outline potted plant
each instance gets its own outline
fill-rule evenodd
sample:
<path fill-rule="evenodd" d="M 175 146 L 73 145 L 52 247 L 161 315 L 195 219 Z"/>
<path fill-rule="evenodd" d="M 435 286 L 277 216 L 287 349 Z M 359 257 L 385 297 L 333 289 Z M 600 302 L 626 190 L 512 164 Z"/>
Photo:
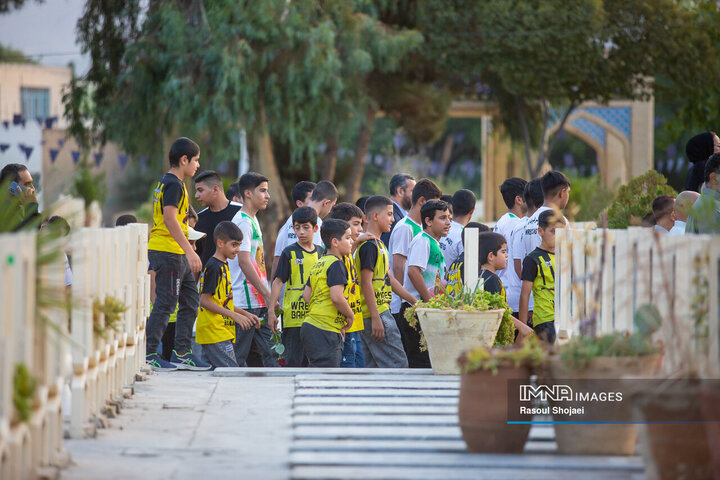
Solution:
<path fill-rule="evenodd" d="M 529 434 L 531 424 L 508 424 L 508 381 L 519 381 L 529 384 L 532 371 L 542 363 L 545 354 L 536 337 L 532 336 L 521 347 L 489 348 L 481 346 L 462 354 L 458 360 L 462 373 L 458 409 L 459 423 L 468 451 L 478 453 L 522 453 Z"/>
<path fill-rule="evenodd" d="M 551 356 L 548 362 L 545 382 L 551 384 L 567 384 L 570 379 L 575 387 L 591 391 L 599 387 L 621 393 L 625 400 L 618 402 L 608 402 L 592 404 L 584 415 L 567 416 L 567 410 L 553 411 L 553 418 L 555 422 L 582 421 L 592 418 L 627 420 L 632 417 L 632 411 L 628 378 L 648 379 L 659 371 L 661 357 L 658 346 L 650 339 L 660 325 L 660 315 L 654 306 L 647 305 L 640 308 L 634 316 L 634 334 L 617 332 L 600 336 L 583 335 L 575 337 L 558 349 L 558 354 Z M 638 433 L 634 424 L 597 424 L 555 423 L 554 428 L 558 451 L 565 454 L 588 455 L 634 455 Z M 585 402 L 575 400 L 569 401 L 555 403 L 567 408 L 581 408 Z"/>
<path fill-rule="evenodd" d="M 460 373 L 457 363 L 458 356 L 464 351 L 480 345 L 487 348 L 508 345 L 514 341 L 514 328 L 511 317 L 512 311 L 502 296 L 481 290 L 478 286 L 474 291 L 465 291 L 455 297 L 444 291 L 425 302 L 418 302 L 412 307 L 406 310 L 405 317 L 410 325 L 417 329 L 419 324 L 421 332 L 421 348 L 428 350 L 434 373 L 439 374 L 456 374 Z"/>

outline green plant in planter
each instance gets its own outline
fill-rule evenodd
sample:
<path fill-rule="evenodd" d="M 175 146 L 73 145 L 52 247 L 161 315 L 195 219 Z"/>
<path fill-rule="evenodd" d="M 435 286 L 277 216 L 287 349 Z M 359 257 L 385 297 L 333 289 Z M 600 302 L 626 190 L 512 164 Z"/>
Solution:
<path fill-rule="evenodd" d="M 37 387 L 37 381 L 30 373 L 26 365 L 21 363 L 15 366 L 14 381 L 13 402 L 19 418 L 20 422 L 26 422 L 30 419 L 33 407 L 33 400 Z"/>
<path fill-rule="evenodd" d="M 118 331 L 122 328 L 121 316 L 128 308 L 123 302 L 109 295 L 103 303 L 96 299 L 93 303 L 93 329 L 95 334 L 102 338 L 107 339 L 109 330 Z M 100 323 L 100 314 L 104 314 L 105 322 L 104 328 Z"/>
<path fill-rule="evenodd" d="M 595 337 L 589 336 L 576 336 L 560 349 L 560 355 L 563 365 L 570 369 L 579 370 L 587 368 L 593 359 L 599 357 L 629 357 L 651 355 L 657 353 L 658 349 L 651 339 L 652 334 L 659 329 L 661 322 L 661 317 L 655 305 L 644 305 L 638 309 L 634 316 L 633 322 L 636 330 L 631 334 L 620 332 L 614 332 L 610 334 Z"/>
<path fill-rule="evenodd" d="M 429 308 L 447 310 L 483 311 L 497 309 L 505 309 L 503 317 L 494 342 L 494 346 L 504 346 L 514 342 L 514 325 L 512 321 L 512 310 L 501 295 L 488 292 L 480 289 L 479 284 L 473 292 L 464 291 L 456 296 L 451 295 L 445 291 L 433 297 L 427 302 L 420 301 L 406 310 L 405 317 L 409 325 L 417 329 L 418 320 L 416 313 L 416 308 Z M 424 338 L 421 338 L 421 347 L 424 347 Z"/>
<path fill-rule="evenodd" d="M 462 373 L 468 373 L 480 370 L 490 370 L 494 375 L 498 373 L 498 369 L 501 364 L 511 363 L 514 367 L 526 366 L 530 368 L 534 368 L 542 364 L 546 354 L 536 336 L 531 336 L 518 348 L 515 347 L 487 349 L 483 347 L 479 347 L 467 352 L 463 353 L 458 360 Z"/>
<path fill-rule="evenodd" d="M 667 179 L 661 174 L 654 170 L 650 170 L 644 174 L 634 178 L 626 185 L 619 188 L 617 195 L 608 210 L 608 228 L 623 229 L 631 225 L 639 225 L 644 216 L 652 212 L 652 200 L 661 195 L 671 195 L 676 196 L 677 192 L 667 184 Z"/>

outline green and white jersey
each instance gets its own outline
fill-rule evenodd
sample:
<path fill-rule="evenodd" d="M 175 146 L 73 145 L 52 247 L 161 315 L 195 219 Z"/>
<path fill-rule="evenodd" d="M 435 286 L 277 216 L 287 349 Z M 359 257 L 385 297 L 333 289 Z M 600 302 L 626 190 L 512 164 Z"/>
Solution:
<path fill-rule="evenodd" d="M 256 217 L 252 217 L 241 210 L 234 217 L 232 221 L 239 227 L 243 234 L 243 240 L 240 247 L 240 252 L 249 252 L 252 265 L 263 284 L 267 287 L 267 278 L 264 257 L 262 232 Z M 240 268 L 237 259 L 228 260 L 232 282 L 233 297 L 236 306 L 243 309 L 252 309 L 266 307 L 265 301 L 260 293 L 248 280 Z"/>
<path fill-rule="evenodd" d="M 414 237 L 410 244 L 404 274 L 404 287 L 414 296 L 420 300 L 421 296 L 409 278 L 408 272 L 409 266 L 415 266 L 420 267 L 425 285 L 432 294 L 435 289 L 436 282 L 440 282 L 443 286 L 445 283 L 445 259 L 438 241 L 425 232 Z"/>
<path fill-rule="evenodd" d="M 406 216 L 398 222 L 392 230 L 390 237 L 388 248 L 389 260 L 389 270 L 392 272 L 394 255 L 398 254 L 407 258 L 408 254 L 409 246 L 413 238 L 414 238 L 422 232 L 422 227 L 408 216 Z M 390 305 L 391 313 L 395 314 L 399 312 L 401 307 L 401 298 L 393 292 Z"/>

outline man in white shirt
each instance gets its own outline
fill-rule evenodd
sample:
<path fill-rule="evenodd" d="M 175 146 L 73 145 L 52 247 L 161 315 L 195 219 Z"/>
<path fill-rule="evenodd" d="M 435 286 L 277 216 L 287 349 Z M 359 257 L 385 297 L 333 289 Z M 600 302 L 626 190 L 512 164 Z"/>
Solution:
<path fill-rule="evenodd" d="M 321 181 L 317 185 L 312 182 L 304 181 L 299 183 L 293 188 L 292 195 L 293 200 L 298 208 L 302 206 L 310 206 L 317 212 L 317 224 L 318 228 L 314 236 L 313 243 L 319 245 L 323 245 L 320 235 L 320 228 L 322 224 L 322 219 L 329 214 L 336 202 L 338 197 L 338 193 L 336 188 L 332 182 L 326 181 Z M 286 247 L 297 242 L 297 237 L 293 228 L 292 214 L 279 230 L 276 240 L 272 268 L 272 276 L 275 273 L 281 254 Z M 282 303 L 282 295 L 280 300 Z"/>
<path fill-rule="evenodd" d="M 452 198 L 452 206 L 453 212 L 451 226 L 447 236 L 441 238 L 440 244 L 446 263 L 446 268 L 458 260 L 463 252 L 462 235 L 463 228 L 469 223 L 475 211 L 476 197 L 472 191 L 465 189 L 456 191 Z"/>
<path fill-rule="evenodd" d="M 691 191 L 682 191 L 675 200 L 673 207 L 676 219 L 673 226 L 668 233 L 671 235 L 684 235 L 688 216 L 694 204 L 700 196 L 699 192 Z"/>
<path fill-rule="evenodd" d="M 548 172 L 540 179 L 544 197 L 544 204 L 528 219 L 526 227 L 523 233 L 523 242 L 526 255 L 531 252 L 540 245 L 541 239 L 537 232 L 539 215 L 543 212 L 551 209 L 555 210 L 559 213 L 565 208 L 569 200 L 570 182 L 566 176 L 561 172 L 554 170 Z M 566 226 L 570 226 L 568 220 L 564 217 Z"/>
<path fill-rule="evenodd" d="M 441 195 L 441 190 L 435 183 L 427 179 L 422 179 L 414 186 L 412 194 L 412 205 L 407 216 L 400 221 L 392 231 L 389 243 L 389 264 L 395 278 L 399 280 L 404 278 L 405 265 L 407 258 L 410 243 L 414 237 L 422 232 L 421 208 L 427 200 L 439 199 Z M 390 307 L 399 328 L 405 321 L 400 314 L 401 304 L 401 298 L 393 292 Z M 403 330 L 401 329 L 401 338 Z"/>
<path fill-rule="evenodd" d="M 508 258 L 512 259 L 512 232 L 522 220 L 527 210 L 523 196 L 527 182 L 523 179 L 517 177 L 513 177 L 505 180 L 499 188 L 504 201 L 508 210 L 497 222 L 493 230 L 496 233 L 503 235 L 507 244 Z M 514 285 L 511 284 L 511 277 L 514 270 L 512 260 L 510 265 L 505 269 L 497 271 L 507 296 Z"/>
<path fill-rule="evenodd" d="M 506 290 L 508 305 L 513 309 L 513 316 L 519 319 L 519 303 L 521 284 L 520 278 L 522 267 L 522 262 L 527 254 L 523 240 L 523 234 L 525 230 L 529 219 L 544 202 L 544 198 L 540 179 L 534 179 L 527 183 L 523 195 L 523 197 L 527 210 L 526 216 L 517 222 L 511 234 L 511 247 L 512 269 L 509 274 L 511 288 Z M 529 310 L 528 319 L 531 324 L 534 305 L 533 297 L 531 293 L 529 301 Z"/>
<path fill-rule="evenodd" d="M 667 234 L 673 226 L 675 222 L 674 204 L 675 198 L 671 195 L 662 195 L 655 198 L 652 203 L 652 211 L 655 222 L 654 230 L 660 233 Z"/>

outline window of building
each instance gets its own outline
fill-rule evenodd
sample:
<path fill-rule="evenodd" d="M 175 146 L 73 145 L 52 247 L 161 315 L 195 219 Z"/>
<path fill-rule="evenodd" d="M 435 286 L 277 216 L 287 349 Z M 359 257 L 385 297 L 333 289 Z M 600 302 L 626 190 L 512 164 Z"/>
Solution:
<path fill-rule="evenodd" d="M 21 90 L 22 114 L 25 119 L 30 120 L 40 119 L 43 120 L 50 116 L 50 96 L 49 89 L 37 88 L 28 88 L 22 87 Z"/>

